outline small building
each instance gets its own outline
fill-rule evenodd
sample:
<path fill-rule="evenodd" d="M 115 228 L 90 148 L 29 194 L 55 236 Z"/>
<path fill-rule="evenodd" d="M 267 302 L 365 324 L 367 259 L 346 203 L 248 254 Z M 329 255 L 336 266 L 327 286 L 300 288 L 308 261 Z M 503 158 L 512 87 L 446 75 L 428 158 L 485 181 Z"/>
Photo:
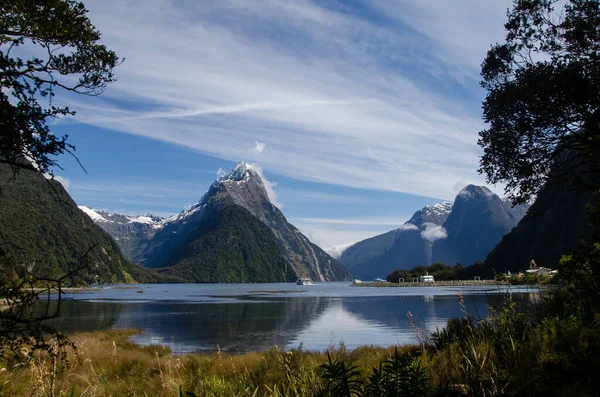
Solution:
<path fill-rule="evenodd" d="M 434 277 L 431 275 L 423 275 L 419 277 L 419 282 L 426 283 L 434 283 Z"/>

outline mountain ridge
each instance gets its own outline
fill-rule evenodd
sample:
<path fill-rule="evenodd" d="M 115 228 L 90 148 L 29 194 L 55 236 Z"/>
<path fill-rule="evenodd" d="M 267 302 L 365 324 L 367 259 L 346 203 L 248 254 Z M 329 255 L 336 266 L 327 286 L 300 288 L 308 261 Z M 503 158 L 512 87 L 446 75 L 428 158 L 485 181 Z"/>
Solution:
<path fill-rule="evenodd" d="M 514 207 L 485 187 L 472 185 L 468 185 L 457 194 L 454 202 L 442 202 L 432 206 L 426 206 L 415 212 L 412 217 L 399 228 L 357 243 L 347 249 L 340 257 L 340 261 L 346 265 L 356 277 L 366 279 L 383 278 L 395 270 L 407 270 L 417 266 L 428 266 L 437 261 L 452 265 L 458 262 L 469 265 L 478 260 L 484 260 L 487 254 L 503 236 L 513 228 L 524 215 L 527 206 Z"/>
<path fill-rule="evenodd" d="M 127 221 L 128 227 L 117 228 L 113 225 L 98 218 L 98 224 L 113 235 L 122 248 L 133 261 L 154 268 L 168 267 L 174 263 L 174 252 L 187 246 L 194 245 L 189 239 L 197 238 L 205 240 L 209 237 L 194 235 L 196 228 L 212 216 L 214 211 L 221 211 L 230 206 L 240 207 L 268 227 L 286 261 L 298 277 L 307 276 L 318 281 L 333 281 L 350 279 L 351 275 L 344 266 L 312 242 L 295 227 L 289 223 L 283 214 L 270 200 L 262 178 L 252 166 L 242 161 L 228 174 L 218 177 L 210 186 L 208 190 L 196 204 L 176 215 L 156 221 L 152 225 Z M 237 214 L 236 217 L 245 221 L 248 228 L 254 227 L 246 216 Z M 134 220 L 135 217 L 117 214 L 121 219 Z M 88 209 L 94 213 L 102 216 L 100 211 Z M 118 234 L 115 229 L 121 230 L 123 234 Z M 273 255 L 273 261 L 279 262 Z"/>

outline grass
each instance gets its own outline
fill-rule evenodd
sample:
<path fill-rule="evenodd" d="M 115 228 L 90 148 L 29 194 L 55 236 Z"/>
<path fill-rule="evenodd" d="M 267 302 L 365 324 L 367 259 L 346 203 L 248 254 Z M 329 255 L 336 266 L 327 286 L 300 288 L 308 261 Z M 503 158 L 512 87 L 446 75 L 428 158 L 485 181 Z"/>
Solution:
<path fill-rule="evenodd" d="M 279 396 L 283 395 L 306 396 L 316 396 L 325 386 L 319 367 L 327 362 L 327 354 L 300 350 L 281 351 L 275 347 L 265 352 L 254 352 L 238 355 L 226 354 L 221 352 L 206 354 L 171 355 L 169 348 L 162 346 L 141 346 L 129 341 L 135 330 L 111 330 L 72 335 L 71 339 L 77 346 L 76 350 L 69 350 L 64 358 L 54 360 L 46 353 L 36 354 L 33 360 L 26 364 L 3 362 L 0 366 L 0 396 L 178 396 L 181 391 L 191 396 Z M 349 351 L 342 344 L 330 352 L 340 359 L 351 362 L 363 369 L 370 369 L 393 354 L 393 348 L 382 348 L 366 346 Z"/>

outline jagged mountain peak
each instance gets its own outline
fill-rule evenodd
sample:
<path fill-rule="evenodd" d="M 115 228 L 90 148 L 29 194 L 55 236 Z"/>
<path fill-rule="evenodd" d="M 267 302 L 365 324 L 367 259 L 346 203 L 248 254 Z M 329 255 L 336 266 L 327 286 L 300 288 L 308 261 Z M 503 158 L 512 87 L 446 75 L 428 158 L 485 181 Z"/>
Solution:
<path fill-rule="evenodd" d="M 237 164 L 229 174 L 223 176 L 217 177 L 216 183 L 239 182 L 246 182 L 252 179 L 259 179 L 262 184 L 262 180 L 260 176 L 253 166 L 249 164 L 242 160 Z"/>
<path fill-rule="evenodd" d="M 97 212 L 91 211 L 100 226 L 110 232 L 131 259 L 151 268 L 164 268 L 165 274 L 185 274 L 186 279 L 200 282 L 224 280 L 228 282 L 237 281 L 288 281 L 296 277 L 306 275 L 315 280 L 328 281 L 350 279 L 350 274 L 340 263 L 323 251 L 286 220 L 280 210 L 271 203 L 259 168 L 242 161 L 229 174 L 218 177 L 200 201 L 180 213 L 162 221 L 158 228 L 140 227 L 139 223 L 126 225 L 101 221 Z M 217 277 L 212 270 L 221 269 L 221 264 L 226 264 L 227 271 Z"/>
<path fill-rule="evenodd" d="M 161 228 L 166 219 L 149 213 L 142 215 L 129 215 L 114 213 L 85 206 L 78 206 L 78 208 L 88 215 L 95 223 L 109 223 L 122 225 L 127 224 L 140 224 L 147 225 L 153 228 Z"/>
<path fill-rule="evenodd" d="M 427 205 L 414 213 L 410 220 L 405 223 L 410 224 L 417 226 L 420 226 L 425 223 L 433 223 L 437 225 L 442 225 L 452 210 L 453 202 L 442 202 L 436 204 L 432 206 Z"/>
<path fill-rule="evenodd" d="M 263 181 L 259 173 L 255 167 L 241 160 L 229 174 L 220 177 L 215 181 L 206 195 L 201 202 L 207 202 L 214 196 L 224 191 L 230 196 L 234 203 L 247 209 L 252 213 L 256 214 L 258 209 L 266 204 L 272 205 Z"/>

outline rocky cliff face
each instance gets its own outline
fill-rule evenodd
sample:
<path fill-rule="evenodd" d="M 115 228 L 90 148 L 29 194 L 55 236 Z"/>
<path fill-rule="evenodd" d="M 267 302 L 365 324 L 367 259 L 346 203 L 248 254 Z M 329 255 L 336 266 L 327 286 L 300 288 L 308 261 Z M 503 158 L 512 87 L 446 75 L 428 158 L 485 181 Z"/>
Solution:
<path fill-rule="evenodd" d="M 573 186 L 566 186 L 563 180 L 551 178 L 545 186 L 541 189 L 526 215 L 511 232 L 506 235 L 489 254 L 485 260 L 485 265 L 493 269 L 497 272 L 505 272 L 509 270 L 513 272 L 527 269 L 531 260 L 535 260 L 538 265 L 551 268 L 556 268 L 562 255 L 577 247 L 582 240 L 590 240 L 592 236 L 592 231 L 589 225 L 586 208 L 592 199 L 592 193 L 588 191 L 582 191 Z"/>
<path fill-rule="evenodd" d="M 307 276 L 319 281 L 333 281 L 349 279 L 351 275 L 346 268 L 310 241 L 292 225 L 288 222 L 279 209 L 272 204 L 259 174 L 248 164 L 241 161 L 230 174 L 217 179 L 198 203 L 189 209 L 173 217 L 160 220 L 150 217 L 154 221 L 146 226 L 132 226 L 115 228 L 123 234 L 115 232 L 114 236 L 124 245 L 132 260 L 153 268 L 169 266 L 179 262 L 192 263 L 202 267 L 201 261 L 186 261 L 179 253 L 191 244 L 196 248 L 185 251 L 211 256 L 208 252 L 215 252 L 227 247 L 227 241 L 217 241 L 213 251 L 208 251 L 190 241 L 213 241 L 203 235 L 198 235 L 198 231 L 209 218 L 214 223 L 216 219 L 243 219 L 248 232 L 258 230 L 245 215 L 239 214 L 226 217 L 220 217 L 214 214 L 226 209 L 249 214 L 268 230 L 287 266 L 291 268 L 295 277 Z M 211 230 L 206 229 L 206 233 L 229 233 L 230 226 L 221 227 L 215 224 Z M 115 227 L 106 222 L 98 221 L 98 224 L 110 233 Z M 250 250 L 258 247 L 245 247 L 261 257 L 264 253 Z M 267 257 L 278 262 L 270 253 Z M 252 235 L 248 234 L 244 238 L 253 239 Z M 231 250 L 237 249 L 234 245 Z"/>
<path fill-rule="evenodd" d="M 451 212 L 443 226 L 448 237 L 434 241 L 432 256 L 432 262 L 439 262 L 449 265 L 460 263 L 464 265 L 470 265 L 477 261 L 483 261 L 487 255 L 505 235 L 514 227 L 525 214 L 528 206 L 518 206 L 513 208 L 510 203 L 502 199 L 485 187 L 480 186 L 468 185 L 456 197 Z"/>
<path fill-rule="evenodd" d="M 134 257 L 137 258 L 137 254 L 136 250 L 140 242 L 154 235 L 164 219 L 150 214 L 139 216 L 130 216 L 92 209 L 86 206 L 79 206 L 79 208 L 89 216 L 92 220 L 109 234 L 110 234 L 119 246 L 125 257 L 130 258 Z"/>

